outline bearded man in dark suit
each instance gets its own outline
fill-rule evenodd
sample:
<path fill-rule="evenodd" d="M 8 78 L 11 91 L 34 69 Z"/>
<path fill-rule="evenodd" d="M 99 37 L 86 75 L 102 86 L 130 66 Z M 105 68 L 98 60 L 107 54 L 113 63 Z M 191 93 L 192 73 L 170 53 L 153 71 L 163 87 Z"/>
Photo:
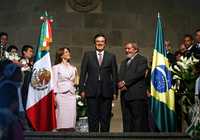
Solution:
<path fill-rule="evenodd" d="M 148 130 L 148 116 L 147 95 L 147 87 L 145 81 L 145 74 L 148 68 L 147 63 L 147 59 L 141 55 L 139 53 L 139 49 L 136 43 L 126 43 L 125 46 L 126 59 L 122 62 L 120 66 L 119 77 L 118 88 L 120 89 L 121 93 L 121 106 L 122 110 L 123 126 L 123 131 L 126 132 L 143 132 Z"/>

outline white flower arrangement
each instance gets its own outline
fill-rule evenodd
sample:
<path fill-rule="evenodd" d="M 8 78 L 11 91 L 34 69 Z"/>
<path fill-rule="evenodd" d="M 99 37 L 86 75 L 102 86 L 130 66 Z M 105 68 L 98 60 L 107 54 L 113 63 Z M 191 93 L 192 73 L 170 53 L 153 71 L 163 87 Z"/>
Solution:
<path fill-rule="evenodd" d="M 183 120 L 187 120 L 188 118 L 189 111 L 194 103 L 194 96 L 195 82 L 198 75 L 196 72 L 196 67 L 199 63 L 199 60 L 197 59 L 193 56 L 192 56 L 188 58 L 186 57 L 181 57 L 179 61 L 173 66 L 173 64 L 170 68 L 171 72 L 172 70 L 173 80 L 173 88 L 175 92 L 176 96 L 177 104 L 178 102 L 177 106 L 179 106 L 178 111 L 177 109 L 177 114 L 180 113 L 179 115 L 181 115 Z"/>
<path fill-rule="evenodd" d="M 81 107 L 85 105 L 84 104 L 80 95 L 76 94 L 77 105 Z"/>
<path fill-rule="evenodd" d="M 193 71 L 194 71 L 194 67 L 199 61 L 199 60 L 192 56 L 189 58 L 181 56 L 180 61 L 178 61 L 176 65 L 170 67 L 170 70 L 174 73 L 173 78 L 175 80 L 186 80 L 189 81 L 187 80 L 191 81 L 189 80 L 194 79 L 194 77 L 196 77 Z"/>

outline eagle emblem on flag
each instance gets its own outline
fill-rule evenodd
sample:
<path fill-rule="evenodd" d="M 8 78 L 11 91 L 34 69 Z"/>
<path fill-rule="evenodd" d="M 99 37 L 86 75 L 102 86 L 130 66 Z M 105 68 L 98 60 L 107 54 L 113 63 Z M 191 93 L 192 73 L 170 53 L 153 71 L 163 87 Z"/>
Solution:
<path fill-rule="evenodd" d="M 47 88 L 49 84 L 49 82 L 51 78 L 51 72 L 48 70 L 44 68 L 40 69 L 35 69 L 33 70 L 33 74 L 31 80 L 31 86 L 35 89 L 39 90 L 43 90 Z"/>

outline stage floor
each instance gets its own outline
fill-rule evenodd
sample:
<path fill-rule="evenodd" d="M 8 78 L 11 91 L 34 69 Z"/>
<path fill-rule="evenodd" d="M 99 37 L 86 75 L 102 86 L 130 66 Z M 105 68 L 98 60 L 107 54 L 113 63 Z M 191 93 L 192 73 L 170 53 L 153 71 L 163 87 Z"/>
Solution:
<path fill-rule="evenodd" d="M 79 133 L 73 132 L 75 133 L 65 132 L 25 132 L 25 140 L 86 140 L 90 139 L 93 140 L 111 140 L 109 139 L 118 140 L 192 140 L 191 137 L 185 134 L 179 133 Z M 197 137 L 196 139 L 192 139 L 195 140 L 199 140 Z"/>
<path fill-rule="evenodd" d="M 191 137 L 186 134 L 180 133 L 150 133 L 152 132 L 146 133 L 122 133 L 122 120 L 121 111 L 120 100 L 118 97 L 118 99 L 114 101 L 113 114 L 115 115 L 112 117 L 111 124 L 111 133 L 79 133 L 73 132 L 75 133 L 65 132 L 25 132 L 25 140 L 87 140 L 89 139 L 94 140 L 98 139 L 99 140 L 108 140 L 112 139 L 117 140 L 191 140 Z"/>

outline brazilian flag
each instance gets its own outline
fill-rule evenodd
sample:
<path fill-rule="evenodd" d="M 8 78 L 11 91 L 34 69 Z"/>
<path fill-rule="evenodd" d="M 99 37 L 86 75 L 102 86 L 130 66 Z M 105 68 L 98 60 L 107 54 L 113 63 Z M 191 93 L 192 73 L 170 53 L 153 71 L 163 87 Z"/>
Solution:
<path fill-rule="evenodd" d="M 155 45 L 153 53 L 152 67 L 151 76 L 151 110 L 156 126 L 159 130 L 161 132 L 172 132 L 176 131 L 175 102 L 175 95 L 173 90 L 172 89 L 172 78 L 171 73 L 169 70 L 169 65 L 166 53 L 166 50 L 164 46 L 164 34 L 160 17 L 159 12 L 158 14 L 156 32 Z"/>

